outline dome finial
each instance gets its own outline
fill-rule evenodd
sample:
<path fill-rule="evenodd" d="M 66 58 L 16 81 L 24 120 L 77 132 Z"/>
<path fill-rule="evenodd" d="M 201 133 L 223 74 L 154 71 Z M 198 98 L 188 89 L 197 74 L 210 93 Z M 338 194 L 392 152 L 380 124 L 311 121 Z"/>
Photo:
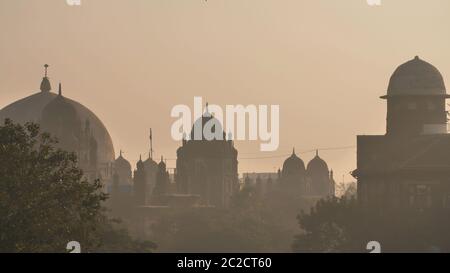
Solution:
<path fill-rule="evenodd" d="M 295 148 L 296 147 L 293 147 L 293 151 L 292 155 L 296 155 Z"/>
<path fill-rule="evenodd" d="M 420 59 L 418 55 L 417 54 L 414 58 L 415 60 L 419 60 Z"/>
<path fill-rule="evenodd" d="M 49 65 L 47 64 L 45 64 L 44 67 L 45 69 L 44 76 L 41 83 L 40 88 L 41 91 L 44 92 L 49 92 L 51 90 L 51 86 L 50 82 L 48 78 L 48 69 Z"/>
<path fill-rule="evenodd" d="M 316 149 L 316 154 L 317 158 L 319 155 L 319 151 L 320 150 Z"/>
<path fill-rule="evenodd" d="M 205 116 L 208 117 L 210 116 L 209 109 L 209 104 L 210 103 L 206 102 L 205 112 Z"/>
<path fill-rule="evenodd" d="M 62 85 L 63 84 L 59 83 L 58 95 L 61 96 L 62 96 Z"/>
<path fill-rule="evenodd" d="M 124 151 L 120 150 L 120 157 L 122 157 L 123 152 Z"/>

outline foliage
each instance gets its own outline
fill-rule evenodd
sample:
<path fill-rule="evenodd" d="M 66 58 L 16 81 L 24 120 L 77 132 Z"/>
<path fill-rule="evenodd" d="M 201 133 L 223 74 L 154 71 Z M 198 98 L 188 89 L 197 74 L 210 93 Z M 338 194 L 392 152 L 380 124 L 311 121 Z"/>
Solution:
<path fill-rule="evenodd" d="M 232 203 L 229 209 L 207 208 L 187 208 L 183 210 L 174 210 L 170 213 L 165 213 L 157 220 L 152 228 L 153 235 L 152 239 L 158 243 L 158 250 L 164 252 L 259 252 L 283 252 L 290 251 L 290 245 L 296 228 L 295 215 L 301 210 L 297 207 L 309 207 L 306 202 L 288 195 L 273 191 L 266 195 L 262 195 L 253 187 L 245 187 L 232 198 Z"/>
<path fill-rule="evenodd" d="M 30 123 L 24 125 L 16 124 L 7 119 L 0 127 L 0 252 L 66 252 L 66 244 L 70 241 L 79 241 L 84 251 L 107 250 L 108 244 L 112 241 L 111 236 L 120 234 L 122 242 L 133 242 L 128 235 L 114 229 L 104 213 L 101 203 L 107 199 L 107 195 L 101 191 L 102 186 L 100 181 L 88 181 L 83 178 L 83 173 L 77 166 L 77 160 L 75 154 L 60 150 L 55 148 L 57 141 L 45 133 L 40 133 L 38 125 Z"/>
<path fill-rule="evenodd" d="M 368 242 L 377 241 L 381 244 L 383 252 L 411 252 L 450 251 L 450 237 L 447 231 L 450 227 L 450 216 L 447 210 L 441 209 L 418 210 L 414 209 L 392 209 L 363 207 L 353 198 L 342 197 L 319 201 L 309 213 L 302 212 L 297 218 L 303 231 L 296 236 L 293 245 L 294 252 L 369 252 L 366 248 Z"/>

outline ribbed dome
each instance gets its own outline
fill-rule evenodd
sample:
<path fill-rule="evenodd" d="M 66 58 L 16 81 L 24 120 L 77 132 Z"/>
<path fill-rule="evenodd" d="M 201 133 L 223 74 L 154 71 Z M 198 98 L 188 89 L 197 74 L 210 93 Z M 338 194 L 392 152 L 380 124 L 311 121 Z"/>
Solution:
<path fill-rule="evenodd" d="M 45 77 L 42 84 L 43 89 L 39 92 L 28 97 L 19 100 L 7 106 L 0 110 L 0 120 L 7 118 L 9 118 L 15 122 L 20 123 L 33 122 L 40 123 L 42 119 L 42 114 L 45 107 L 59 95 L 49 91 L 50 85 L 48 78 Z M 78 118 L 82 122 L 89 119 L 93 133 L 93 134 L 98 144 L 98 157 L 99 163 L 103 163 L 114 162 L 115 156 L 112 140 L 106 128 L 98 117 L 91 111 L 80 103 L 65 97 L 64 100 L 71 105 L 76 110 Z"/>
<path fill-rule="evenodd" d="M 295 153 L 295 149 L 291 155 L 288 159 L 287 158 L 283 164 L 283 168 L 282 170 L 283 176 L 289 175 L 293 175 L 304 174 L 305 172 L 305 165 L 302 159 L 300 159 Z"/>
<path fill-rule="evenodd" d="M 319 157 L 318 152 L 317 152 L 316 156 L 308 163 L 307 168 L 307 172 L 310 174 L 327 174 L 328 176 L 329 171 L 327 163 L 321 158 Z"/>
<path fill-rule="evenodd" d="M 70 103 L 61 95 L 59 95 L 44 107 L 42 114 L 41 125 L 43 130 L 52 134 L 52 136 L 57 137 L 59 143 L 59 147 L 67 151 L 75 151 L 78 149 L 81 136 L 81 122 L 74 106 Z"/>
<path fill-rule="evenodd" d="M 388 88 L 387 95 L 381 98 L 385 98 L 395 96 L 418 95 L 446 96 L 446 90 L 443 78 L 441 74 L 436 67 L 427 62 L 422 60 L 417 55 L 415 58 L 399 66 L 391 76 Z"/>

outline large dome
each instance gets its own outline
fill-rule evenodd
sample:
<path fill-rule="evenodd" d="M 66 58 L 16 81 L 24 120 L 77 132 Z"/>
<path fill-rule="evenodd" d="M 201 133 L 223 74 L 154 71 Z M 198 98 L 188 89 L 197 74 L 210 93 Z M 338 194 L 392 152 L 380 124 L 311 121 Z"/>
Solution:
<path fill-rule="evenodd" d="M 5 118 L 9 118 L 15 122 L 20 123 L 31 122 L 40 123 L 42 119 L 43 109 L 59 95 L 51 92 L 50 91 L 50 84 L 48 78 L 45 76 L 41 84 L 41 91 L 25 98 L 19 100 L 7 106 L 0 110 L 0 120 L 4 120 Z M 98 144 L 98 157 L 99 163 L 106 163 L 113 162 L 115 158 L 113 143 L 111 138 L 106 128 L 98 117 L 86 107 L 75 101 L 65 97 L 65 102 L 71 104 L 76 111 L 81 122 L 89 120 L 95 138 Z"/>
<path fill-rule="evenodd" d="M 429 63 L 420 59 L 417 55 L 415 58 L 399 66 L 391 76 L 388 88 L 387 95 L 381 98 L 397 96 L 408 96 L 412 95 L 417 96 L 429 95 L 436 96 L 446 96 L 446 90 L 443 78 L 438 69 Z"/>

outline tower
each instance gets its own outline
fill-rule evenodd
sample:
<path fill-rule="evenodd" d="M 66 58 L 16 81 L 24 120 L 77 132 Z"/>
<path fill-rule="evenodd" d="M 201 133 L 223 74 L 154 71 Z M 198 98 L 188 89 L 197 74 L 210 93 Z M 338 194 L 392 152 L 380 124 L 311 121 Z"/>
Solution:
<path fill-rule="evenodd" d="M 232 140 L 227 140 L 220 121 L 210 114 L 207 106 L 204 114 L 194 122 L 189 140 L 184 138 L 181 147 L 177 150 L 176 177 L 175 177 L 179 193 L 200 196 L 200 201 L 201 205 L 218 207 L 222 208 L 230 205 L 232 195 L 237 191 L 239 187 L 237 151 L 235 148 Z"/>
<path fill-rule="evenodd" d="M 161 155 L 161 160 L 159 164 L 158 165 L 158 169 L 156 177 L 156 183 L 153 192 L 151 200 L 152 204 L 159 205 L 161 205 L 167 203 L 167 199 L 166 196 L 169 192 L 169 186 L 170 181 L 169 174 L 166 168 L 166 164 L 164 161 L 163 157 Z"/>
<path fill-rule="evenodd" d="M 368 135 L 358 136 L 357 143 L 357 169 L 351 173 L 357 180 L 357 193 L 358 201 L 363 205 L 383 209 L 403 208 L 416 209 L 450 208 L 450 155 L 448 151 L 450 147 L 450 136 L 447 132 L 447 114 L 445 108 L 445 101 L 448 97 L 442 75 L 435 67 L 417 57 L 399 66 L 390 78 L 387 95 L 380 97 L 387 100 L 387 130 L 386 135 Z"/>
<path fill-rule="evenodd" d="M 446 93 L 445 85 L 441 74 L 434 66 L 416 56 L 415 58 L 399 66 L 395 71 L 390 79 L 387 95 L 380 97 L 387 100 L 387 135 L 392 136 L 407 136 L 425 134 L 447 133 L 447 116 L 445 108 L 445 100 L 450 97 Z"/>
<path fill-rule="evenodd" d="M 146 185 L 146 175 L 144 167 L 144 164 L 141 157 L 140 157 L 139 161 L 138 161 L 136 166 L 137 168 L 134 172 L 133 185 L 134 199 L 135 205 L 140 206 L 146 205 L 146 192 L 147 194 Z"/>
<path fill-rule="evenodd" d="M 148 158 L 143 163 L 146 176 L 146 192 L 147 203 L 149 203 L 152 195 L 153 190 L 156 184 L 156 178 L 158 171 L 158 165 L 153 159 L 153 138 L 152 129 L 150 129 L 149 139 L 150 141 L 149 145 L 150 143 Z"/>

